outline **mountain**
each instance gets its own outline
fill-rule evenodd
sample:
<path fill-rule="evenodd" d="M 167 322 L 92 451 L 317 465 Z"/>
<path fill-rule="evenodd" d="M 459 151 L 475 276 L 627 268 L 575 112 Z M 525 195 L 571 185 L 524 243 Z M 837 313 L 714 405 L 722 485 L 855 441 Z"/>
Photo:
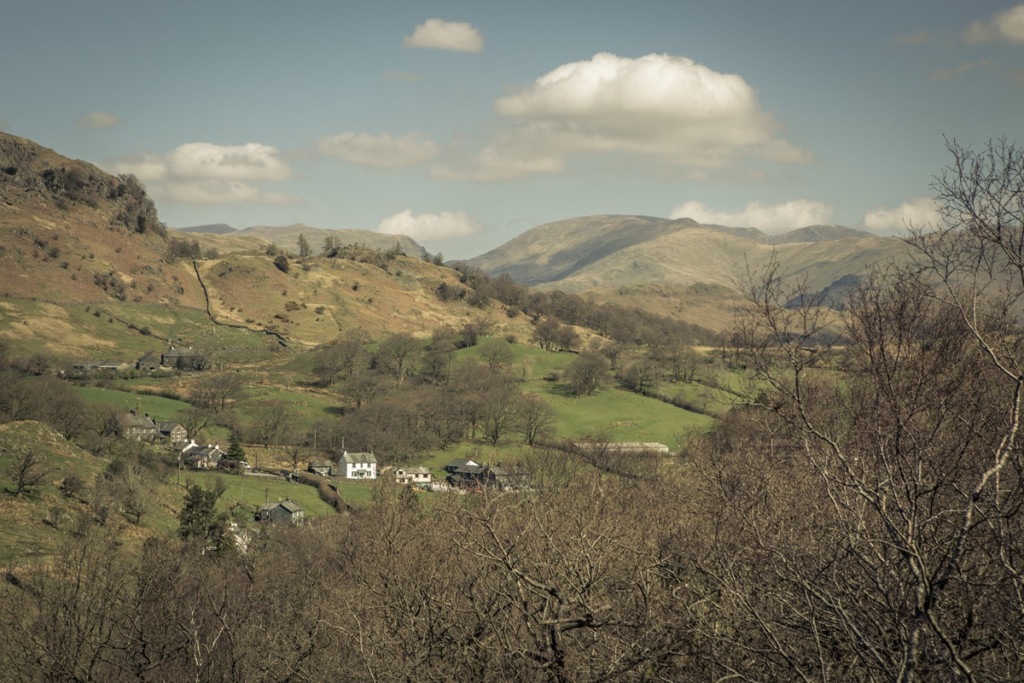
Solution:
<path fill-rule="evenodd" d="M 208 224 L 196 226 L 171 228 L 179 232 L 210 234 L 230 234 L 236 232 L 236 228 L 224 223 L 219 223 L 215 224 Z"/>
<path fill-rule="evenodd" d="M 687 286 L 699 283 L 736 288 L 750 270 L 757 270 L 775 256 L 789 276 L 806 278 L 809 289 L 821 290 L 847 275 L 857 275 L 875 265 L 906 252 L 902 241 L 892 237 L 883 237 L 841 226 L 810 226 L 779 235 L 768 235 L 756 229 L 701 224 L 688 218 L 674 220 L 645 216 L 600 215 L 576 218 L 541 225 L 468 262 L 492 276 L 506 274 L 521 284 L 565 291 L 582 291 L 650 284 L 662 286 Z"/>

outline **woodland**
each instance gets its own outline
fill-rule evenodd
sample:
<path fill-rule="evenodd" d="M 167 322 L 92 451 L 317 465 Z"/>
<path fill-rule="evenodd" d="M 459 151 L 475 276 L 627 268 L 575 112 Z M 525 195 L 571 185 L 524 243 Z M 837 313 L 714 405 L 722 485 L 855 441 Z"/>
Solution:
<path fill-rule="evenodd" d="M 951 163 L 933 182 L 943 221 L 938 226 L 912 226 L 906 241 L 914 258 L 866 275 L 839 311 L 823 306 L 775 261 L 748 274 L 746 313 L 721 337 L 653 315 L 592 304 L 570 294 L 538 293 L 464 267 L 459 286 L 445 285 L 438 297 L 494 299 L 532 317 L 531 345 L 575 353 L 557 378 L 573 396 L 586 396 L 613 384 L 660 402 L 685 401 L 668 389 L 678 382 L 720 383 L 724 367 L 743 375 L 730 410 L 707 411 L 715 427 L 690 433 L 668 458 L 575 451 L 553 437 L 551 407 L 519 387 L 507 340 L 489 338 L 486 321 L 436 329 L 427 344 L 401 332 L 371 340 L 356 330 L 312 351 L 310 383 L 340 389 L 351 402 L 343 414 L 316 426 L 316 449 L 372 448 L 381 453 L 420 453 L 469 441 L 519 443 L 533 476 L 527 491 L 429 496 L 380 480 L 366 505 L 297 526 L 267 525 L 240 541 L 227 530 L 232 512 L 215 508 L 221 488 L 189 485 L 174 529 L 136 539 L 107 520 L 124 515 L 130 530 L 147 515 L 152 483 L 174 467 L 158 454 L 117 439 L 116 419 L 83 407 L 48 358 L 8 354 L 2 359 L 0 414 L 4 423 L 35 419 L 106 463 L 94 481 L 64 477 L 62 490 L 81 507 L 59 549 L 46 563 L 9 562 L 0 589 L 0 680 L 91 680 L 614 681 L 618 680 L 1015 681 L 1024 679 L 1024 455 L 1020 442 L 1024 373 L 1024 151 L 1002 139 L 978 150 L 949 142 Z M 310 433 L 289 423 L 287 406 L 268 402 L 258 414 L 231 418 L 234 386 L 220 370 L 193 384 L 191 432 L 221 427 L 253 444 L 309 447 Z M 8 445 L 5 497 L 31 496 L 42 480 L 32 449 Z M 452 363 L 455 352 L 475 347 L 476 363 Z"/>

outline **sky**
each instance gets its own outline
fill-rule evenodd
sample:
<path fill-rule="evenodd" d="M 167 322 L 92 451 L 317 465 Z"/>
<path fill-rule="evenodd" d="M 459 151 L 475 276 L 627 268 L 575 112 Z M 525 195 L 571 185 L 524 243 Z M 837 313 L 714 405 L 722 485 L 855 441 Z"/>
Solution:
<path fill-rule="evenodd" d="M 951 161 L 947 139 L 976 148 L 1001 137 L 1024 144 L 1024 4 L 983 0 L 899 0 L 895 1 L 751 0 L 433 2 L 429 0 L 305 1 L 6 0 L 0 20 L 0 129 L 116 173 L 134 173 L 145 185 L 170 228 L 223 222 L 235 226 L 301 224 L 406 234 L 446 259 L 471 259 L 542 223 L 595 214 L 640 214 L 780 232 L 814 224 L 839 224 L 888 235 L 935 219 L 931 183 Z"/>

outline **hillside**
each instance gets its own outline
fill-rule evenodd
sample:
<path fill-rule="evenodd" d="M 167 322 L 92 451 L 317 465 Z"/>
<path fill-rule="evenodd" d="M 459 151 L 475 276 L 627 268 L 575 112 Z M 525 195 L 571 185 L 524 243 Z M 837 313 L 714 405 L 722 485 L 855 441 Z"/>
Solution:
<path fill-rule="evenodd" d="M 481 309 L 459 301 L 442 302 L 434 292 L 442 282 L 458 287 L 458 272 L 423 261 L 424 249 L 407 238 L 378 235 L 381 252 L 370 245 L 372 232 L 319 230 L 298 225 L 281 228 L 258 228 L 214 234 L 167 231 L 141 184 L 132 176 L 114 177 L 87 163 L 66 158 L 29 140 L 0 133 L 0 335 L 17 348 L 80 358 L 136 357 L 146 351 L 160 351 L 170 343 L 258 347 L 269 334 L 286 345 L 310 347 L 335 338 L 342 330 L 360 326 L 372 334 L 406 331 L 423 337 L 443 323 L 460 327 L 475 317 L 490 318 L 503 329 L 526 325 L 525 321 L 508 319 L 497 307 Z M 274 242 L 287 247 L 302 232 L 318 255 L 325 235 L 331 234 L 343 248 L 332 258 L 316 256 L 300 263 L 295 257 L 275 266 Z M 409 257 L 394 251 L 396 242 Z"/>
<path fill-rule="evenodd" d="M 174 232 L 188 233 L 191 238 L 199 239 L 202 244 L 208 235 L 222 236 L 228 240 L 225 244 L 245 244 L 246 238 L 255 238 L 261 243 L 271 243 L 281 249 L 295 254 L 299 253 L 298 239 L 300 235 L 304 236 L 314 254 L 320 253 L 328 239 L 341 246 L 358 245 L 370 249 L 383 251 L 395 249 L 410 257 L 423 258 L 427 253 L 424 248 L 406 235 L 391 235 L 372 231 L 345 229 L 323 229 L 299 223 L 283 226 L 258 225 L 239 230 L 229 225 L 220 223 L 205 225 L 176 228 L 171 228 Z"/>
<path fill-rule="evenodd" d="M 573 218 L 539 226 L 468 262 L 493 276 L 507 274 L 519 283 L 541 288 L 574 291 L 652 284 L 663 286 L 685 286 L 701 283 L 735 288 L 750 268 L 757 269 L 776 254 L 788 275 L 806 277 L 810 288 L 818 291 L 847 275 L 861 273 L 867 268 L 901 253 L 903 246 L 900 240 L 840 226 L 810 226 L 780 235 L 768 235 L 756 229 L 703 225 L 687 218 L 674 220 L 642 216 L 603 216 Z"/>
<path fill-rule="evenodd" d="M 327 229 L 314 227 L 299 223 L 286 226 L 252 226 L 239 231 L 239 234 L 256 236 L 271 242 L 281 248 L 294 253 L 298 253 L 298 239 L 300 234 L 306 238 L 314 254 L 320 252 L 326 239 L 331 238 L 339 245 L 359 245 L 368 249 L 384 251 L 395 249 L 412 258 L 423 258 L 427 250 L 406 235 L 391 235 L 371 231 L 347 229 Z"/>

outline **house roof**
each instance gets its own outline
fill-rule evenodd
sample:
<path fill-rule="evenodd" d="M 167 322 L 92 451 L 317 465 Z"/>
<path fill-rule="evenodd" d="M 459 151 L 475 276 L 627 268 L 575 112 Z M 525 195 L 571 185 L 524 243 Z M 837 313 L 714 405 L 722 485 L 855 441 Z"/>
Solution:
<path fill-rule="evenodd" d="M 482 474 L 486 472 L 488 468 L 484 466 L 474 465 L 468 465 L 464 466 L 458 467 L 455 470 L 456 473 L 463 474 L 468 474 L 475 475 Z"/>
<path fill-rule="evenodd" d="M 356 464 L 367 463 L 376 464 L 376 459 L 373 453 L 350 453 L 346 451 L 343 454 L 341 460 L 348 464 Z"/>
<path fill-rule="evenodd" d="M 148 429 L 156 429 L 157 427 L 153 420 L 147 416 L 140 416 L 136 413 L 130 412 L 125 417 L 125 425 L 129 427 Z"/>
<path fill-rule="evenodd" d="M 216 445 L 199 446 L 194 444 L 191 444 L 182 449 L 182 454 L 190 458 L 211 457 L 222 457 L 225 453 Z"/>
<path fill-rule="evenodd" d="M 445 465 L 445 469 L 453 468 L 457 468 L 469 466 L 479 466 L 475 462 L 469 459 L 463 458 L 457 458 L 452 460 Z"/>
<path fill-rule="evenodd" d="M 429 475 L 430 473 L 429 469 L 425 467 L 417 466 L 415 467 L 399 467 L 395 469 L 396 476 L 401 476 L 400 473 L 404 473 L 405 476 L 425 475 Z"/>
<path fill-rule="evenodd" d="M 169 433 L 177 427 L 184 429 L 179 423 L 175 422 L 170 422 L 162 421 L 155 423 L 158 430 L 162 432 Z"/>
<path fill-rule="evenodd" d="M 300 512 L 304 510 L 304 508 L 293 501 L 289 500 L 279 501 L 275 503 L 265 503 L 261 505 L 261 512 L 268 512 L 280 506 L 281 507 L 290 513 Z"/>

